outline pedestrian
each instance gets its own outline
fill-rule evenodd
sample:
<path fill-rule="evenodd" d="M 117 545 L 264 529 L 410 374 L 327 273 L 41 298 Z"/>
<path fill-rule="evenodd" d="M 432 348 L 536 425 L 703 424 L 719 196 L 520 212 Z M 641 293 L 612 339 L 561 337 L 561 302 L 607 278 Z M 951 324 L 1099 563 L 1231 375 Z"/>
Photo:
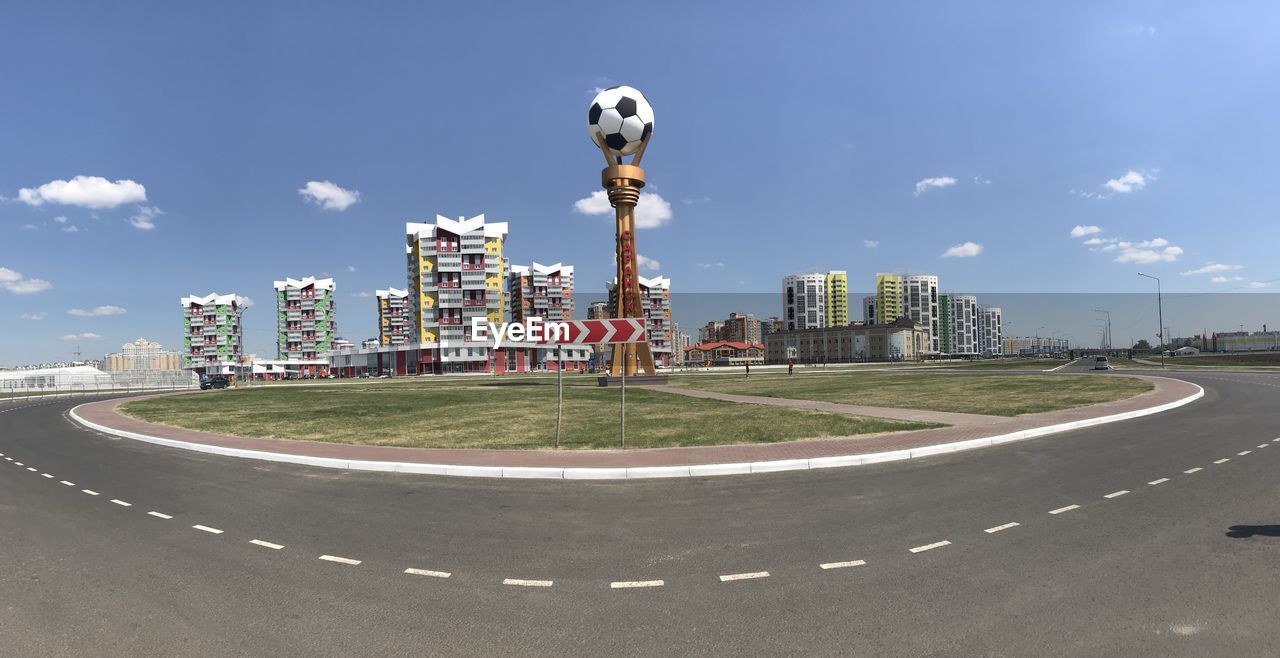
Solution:
<path fill-rule="evenodd" d="M 744 362 L 746 377 L 749 378 L 750 372 L 750 365 L 748 362 Z"/>
<path fill-rule="evenodd" d="M 792 375 L 793 373 L 794 365 L 794 361 L 789 359 L 788 362 L 788 375 Z"/>

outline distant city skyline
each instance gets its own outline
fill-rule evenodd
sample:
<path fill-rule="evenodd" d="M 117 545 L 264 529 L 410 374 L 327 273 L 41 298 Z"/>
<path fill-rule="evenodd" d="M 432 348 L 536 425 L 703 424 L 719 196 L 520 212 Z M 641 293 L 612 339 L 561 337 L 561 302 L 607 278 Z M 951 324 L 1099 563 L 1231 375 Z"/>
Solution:
<path fill-rule="evenodd" d="M 1280 10 L 1267 3 L 1020 6 L 932 4 L 863 6 L 835 2 L 759 8 L 725 18 L 726 6 L 655 2 L 634 20 L 646 39 L 621 48 L 594 13 L 561 6 L 487 8 L 381 5 L 358 12 L 324 1 L 299 12 L 276 5 L 234 2 L 179 9 L 91 4 L 10 6 L 0 33 L 0 116 L 0 308 L 0 365 L 103 355 L 140 336 L 181 349 L 180 297 L 231 292 L 255 301 L 244 314 L 246 351 L 270 358 L 276 351 L 273 280 L 311 276 L 335 278 L 337 334 L 357 343 L 378 334 L 375 290 L 404 286 L 403 223 L 481 214 L 510 225 L 510 261 L 571 264 L 577 269 L 575 296 L 603 298 L 612 267 L 612 219 L 599 185 L 600 154 L 585 136 L 587 105 L 598 88 L 627 83 L 643 91 L 655 108 L 654 139 L 644 159 L 650 183 L 638 209 L 641 275 L 670 277 L 676 321 L 691 328 L 722 315 L 717 304 L 680 308 L 684 293 L 768 294 L 771 308 L 723 309 L 778 316 L 780 277 L 802 271 L 846 270 L 854 307 L 882 272 L 938 275 L 940 291 L 979 295 L 1004 308 L 1007 334 L 1030 334 L 1056 317 L 1055 296 L 1023 307 L 988 298 L 1009 293 L 1155 293 L 1139 270 L 1162 277 L 1167 324 L 1222 330 L 1280 322 L 1280 304 L 1272 294 L 1280 275 L 1271 253 L 1280 192 L 1275 186 L 1273 113 Z M 1142 305 L 1129 308 L 1136 338 L 1154 339 L 1154 320 L 1139 333 Z M 1055 330 L 1083 336 L 1093 325 L 1074 317 Z M 1179 317 L 1176 299 L 1189 294 L 1200 310 Z"/>

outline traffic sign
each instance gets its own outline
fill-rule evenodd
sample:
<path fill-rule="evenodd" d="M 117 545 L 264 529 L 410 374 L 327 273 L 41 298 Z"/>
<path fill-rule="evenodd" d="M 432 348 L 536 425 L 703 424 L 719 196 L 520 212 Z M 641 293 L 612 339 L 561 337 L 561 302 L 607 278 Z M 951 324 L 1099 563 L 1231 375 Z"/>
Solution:
<path fill-rule="evenodd" d="M 547 324 L 561 324 L 565 326 L 565 331 L 545 331 L 543 343 L 564 344 L 604 344 L 640 342 L 646 340 L 646 331 L 644 318 L 619 318 L 615 319 L 581 320 Z"/>

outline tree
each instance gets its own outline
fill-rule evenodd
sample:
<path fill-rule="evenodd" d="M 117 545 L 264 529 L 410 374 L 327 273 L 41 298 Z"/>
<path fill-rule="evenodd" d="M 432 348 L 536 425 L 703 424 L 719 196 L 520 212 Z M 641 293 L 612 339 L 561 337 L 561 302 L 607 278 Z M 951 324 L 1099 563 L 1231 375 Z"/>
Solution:
<path fill-rule="evenodd" d="M 1148 341 L 1146 339 L 1142 339 L 1133 345 L 1132 349 L 1142 351 L 1151 350 L 1152 348 Z"/>

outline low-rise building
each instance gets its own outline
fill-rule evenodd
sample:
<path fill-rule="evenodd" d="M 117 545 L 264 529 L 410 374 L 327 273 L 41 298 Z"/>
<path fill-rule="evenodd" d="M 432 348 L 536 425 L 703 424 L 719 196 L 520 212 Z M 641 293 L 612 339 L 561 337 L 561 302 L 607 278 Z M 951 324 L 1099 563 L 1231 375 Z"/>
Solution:
<path fill-rule="evenodd" d="M 765 358 L 767 364 L 784 364 L 790 361 L 799 364 L 841 363 L 871 361 L 914 361 L 923 359 L 930 351 L 929 332 L 908 318 L 900 317 L 894 323 L 871 325 L 854 323 L 844 327 L 783 331 L 765 335 Z"/>
<path fill-rule="evenodd" d="M 685 356 L 684 358 L 686 367 L 696 367 L 754 365 L 763 365 L 765 361 L 765 346 L 759 343 L 755 343 L 721 340 L 684 347 Z"/>

